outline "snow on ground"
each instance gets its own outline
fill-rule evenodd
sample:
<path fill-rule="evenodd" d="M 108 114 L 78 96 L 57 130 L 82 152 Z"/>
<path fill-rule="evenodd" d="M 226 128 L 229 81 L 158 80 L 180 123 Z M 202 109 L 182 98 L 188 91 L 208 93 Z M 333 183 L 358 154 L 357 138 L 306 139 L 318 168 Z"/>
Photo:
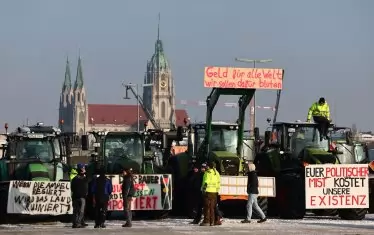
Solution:
<path fill-rule="evenodd" d="M 133 221 L 133 228 L 121 228 L 123 222 L 119 220 L 111 220 L 107 221 L 107 229 L 93 229 L 93 222 L 88 221 L 89 227 L 82 229 L 72 229 L 70 224 L 58 223 L 19 224 L 11 225 L 0 225 L 0 234 L 5 235 L 28 234 L 26 235 L 49 234 L 57 235 L 60 234 L 78 234 L 83 235 L 104 234 L 108 235 L 121 233 L 143 235 L 189 234 L 193 233 L 198 234 L 239 234 L 250 233 L 258 235 L 263 234 L 275 234 L 279 235 L 284 234 L 316 234 L 320 235 L 325 234 L 374 234 L 374 215 L 367 215 L 366 219 L 361 221 L 346 221 L 333 217 L 320 218 L 312 217 L 308 217 L 302 220 L 290 220 L 270 219 L 266 222 L 262 224 L 257 224 L 255 220 L 250 224 L 241 224 L 239 219 L 225 219 L 222 226 L 204 227 L 188 224 L 192 220 L 182 219 L 168 219 L 157 221 Z"/>

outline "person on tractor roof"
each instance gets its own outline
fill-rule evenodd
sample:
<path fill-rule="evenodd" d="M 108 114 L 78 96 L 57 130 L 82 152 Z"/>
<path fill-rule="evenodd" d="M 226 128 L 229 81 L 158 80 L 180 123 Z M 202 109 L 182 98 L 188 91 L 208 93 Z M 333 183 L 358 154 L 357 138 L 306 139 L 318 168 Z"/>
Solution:
<path fill-rule="evenodd" d="M 310 122 L 312 117 L 313 117 L 314 122 L 318 124 L 318 130 L 320 134 L 320 141 L 322 141 L 323 137 L 326 139 L 328 138 L 327 134 L 329 125 L 331 123 L 330 114 L 330 110 L 329 106 L 325 100 L 325 98 L 321 97 L 318 102 L 313 103 L 308 112 L 307 121 Z"/>

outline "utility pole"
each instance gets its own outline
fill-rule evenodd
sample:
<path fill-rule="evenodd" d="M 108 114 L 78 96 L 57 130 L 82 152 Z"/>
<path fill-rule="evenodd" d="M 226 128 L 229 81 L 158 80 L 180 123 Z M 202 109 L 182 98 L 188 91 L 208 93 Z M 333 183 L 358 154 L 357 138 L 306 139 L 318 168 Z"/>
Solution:
<path fill-rule="evenodd" d="M 253 97 L 251 100 L 249 105 L 250 107 L 250 117 L 249 115 L 250 121 L 250 136 L 253 137 L 254 135 L 254 130 L 256 123 L 256 119 L 255 121 L 256 115 L 256 110 L 255 93 Z M 239 58 L 235 58 L 235 61 L 249 63 L 253 63 L 253 67 L 256 68 L 256 63 L 265 63 L 272 62 L 272 59 L 261 59 L 263 60 L 255 59 L 249 59 Z"/>
<path fill-rule="evenodd" d="M 149 87 L 154 85 L 152 83 L 146 84 L 135 84 L 131 83 L 125 84 L 127 83 L 122 83 L 123 87 L 125 87 L 126 90 L 128 86 L 129 87 L 136 87 L 136 97 L 135 97 L 137 101 L 137 132 L 140 132 L 140 110 L 139 95 L 139 85 L 143 87 Z M 130 98 L 126 96 L 124 99 L 130 99 Z"/>

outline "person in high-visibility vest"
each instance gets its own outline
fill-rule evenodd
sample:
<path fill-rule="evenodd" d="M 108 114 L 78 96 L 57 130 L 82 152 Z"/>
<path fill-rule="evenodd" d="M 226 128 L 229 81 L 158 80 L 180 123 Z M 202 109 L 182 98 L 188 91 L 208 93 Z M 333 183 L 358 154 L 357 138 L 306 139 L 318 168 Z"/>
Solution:
<path fill-rule="evenodd" d="M 330 110 L 329 106 L 325 100 L 325 98 L 321 97 L 318 102 L 313 103 L 308 112 L 307 121 L 310 122 L 312 117 L 313 117 L 314 122 L 318 124 L 318 130 L 320 134 L 320 140 L 322 141 L 323 137 L 328 138 L 327 134 L 328 132 L 328 128 L 331 122 L 330 115 Z"/>
<path fill-rule="evenodd" d="M 214 226 L 215 224 L 215 208 L 217 204 L 217 199 L 218 193 L 220 189 L 220 175 L 218 171 L 216 170 L 216 166 L 215 162 L 209 162 L 207 168 L 206 172 L 204 174 L 202 183 L 202 187 L 201 189 L 204 195 L 204 219 L 202 223 L 199 225 L 204 226 Z"/>

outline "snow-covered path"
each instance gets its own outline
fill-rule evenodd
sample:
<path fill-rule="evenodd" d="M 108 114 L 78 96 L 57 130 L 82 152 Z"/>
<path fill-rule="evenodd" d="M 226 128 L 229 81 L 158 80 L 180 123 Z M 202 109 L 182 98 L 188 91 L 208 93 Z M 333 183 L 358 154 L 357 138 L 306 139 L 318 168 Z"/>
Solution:
<path fill-rule="evenodd" d="M 123 221 L 115 220 L 107 221 L 107 229 L 93 229 L 93 222 L 89 222 L 89 227 L 82 229 L 72 229 L 70 224 L 58 223 L 32 224 L 4 225 L 0 225 L 0 235 L 10 235 L 23 234 L 32 235 L 43 234 L 47 235 L 72 234 L 88 235 L 99 234 L 104 234 L 109 235 L 123 233 L 127 234 L 148 235 L 191 234 L 242 234 L 246 233 L 259 235 L 262 234 L 275 234 L 279 235 L 284 234 L 316 234 L 320 235 L 327 234 L 374 234 L 374 215 L 367 215 L 366 219 L 362 221 L 345 221 L 334 218 L 317 218 L 309 217 L 302 220 L 289 220 L 269 219 L 266 223 L 258 224 L 254 221 L 250 224 L 241 224 L 239 219 L 225 219 L 223 226 L 203 227 L 189 224 L 190 220 L 182 219 L 167 219 L 159 221 L 134 221 L 134 227 L 125 229 L 121 227 Z"/>

